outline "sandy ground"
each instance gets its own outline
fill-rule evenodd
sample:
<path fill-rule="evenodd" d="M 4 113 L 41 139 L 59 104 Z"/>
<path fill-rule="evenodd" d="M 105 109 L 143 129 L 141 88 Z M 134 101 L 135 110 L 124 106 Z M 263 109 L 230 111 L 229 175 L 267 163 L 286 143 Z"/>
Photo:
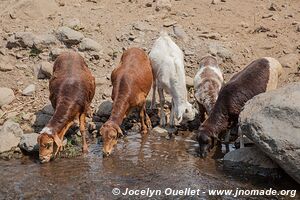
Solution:
<path fill-rule="evenodd" d="M 186 75 L 193 78 L 197 71 L 199 60 L 208 53 L 217 53 L 217 58 L 227 80 L 236 72 L 243 68 L 253 60 L 265 56 L 276 58 L 280 60 L 291 54 L 295 61 L 285 69 L 284 73 L 280 80 L 280 86 L 290 82 L 300 81 L 299 69 L 300 45 L 300 32 L 296 30 L 300 27 L 300 0 L 294 0 L 287 1 L 281 0 L 228 0 L 224 2 L 216 1 L 213 5 L 210 0 L 182 0 L 172 1 L 171 11 L 164 9 L 156 11 L 156 1 L 144 0 L 58 0 L 0 0 L 0 7 L 0 59 L 0 64 L 12 66 L 12 71 L 0 72 L 0 87 L 9 87 L 15 91 L 16 98 L 11 104 L 4 106 L 1 110 L 11 113 L 0 120 L 0 124 L 4 122 L 4 118 L 29 113 L 35 113 L 48 103 L 48 80 L 39 80 L 34 76 L 33 67 L 42 61 L 51 61 L 49 54 L 52 48 L 66 48 L 63 44 L 49 47 L 43 50 L 38 56 L 30 57 L 30 49 L 18 48 L 6 49 L 6 40 L 12 33 L 26 31 L 36 34 L 53 33 L 68 20 L 75 18 L 80 21 L 79 32 L 101 44 L 100 60 L 92 59 L 88 52 L 83 52 L 89 66 L 97 80 L 97 90 L 93 105 L 95 109 L 105 99 L 110 99 L 111 90 L 109 77 L 112 70 L 118 62 L 123 50 L 133 46 L 140 47 L 149 52 L 154 41 L 158 36 L 161 30 L 167 30 L 174 40 L 185 52 L 185 59 Z M 22 96 L 21 92 L 27 85 L 32 83 L 37 85 L 35 96 Z M 180 34 L 174 34 L 174 29 L 179 30 Z M 77 50 L 77 45 L 72 47 Z"/>

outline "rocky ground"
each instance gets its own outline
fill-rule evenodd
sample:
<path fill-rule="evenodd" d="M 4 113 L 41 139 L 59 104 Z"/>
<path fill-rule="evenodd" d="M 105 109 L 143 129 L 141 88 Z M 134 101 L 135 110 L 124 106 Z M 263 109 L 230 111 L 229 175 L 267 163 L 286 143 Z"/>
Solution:
<path fill-rule="evenodd" d="M 286 1 L 282 0 L 255 0 L 249 1 L 227 0 L 171 0 L 117 0 L 113 1 L 105 0 L 100 1 L 94 0 L 2 0 L 0 4 L 0 59 L 0 125 L 3 125 L 1 131 L 4 136 L 7 130 L 13 130 L 12 138 L 17 141 L 26 140 L 35 141 L 37 132 L 45 125 L 50 118 L 53 110 L 49 104 L 48 80 L 51 76 L 53 63 L 58 54 L 68 49 L 72 49 L 81 53 L 95 77 L 97 85 L 96 93 L 92 106 L 94 110 L 94 118 L 90 120 L 89 130 L 96 136 L 96 130 L 109 115 L 111 89 L 110 80 L 110 74 L 114 67 L 118 63 L 123 50 L 132 47 L 140 47 L 149 52 L 154 41 L 158 37 L 160 30 L 167 30 L 177 44 L 183 49 L 185 56 L 185 64 L 190 100 L 193 101 L 192 80 L 197 71 L 199 61 L 205 54 L 211 54 L 216 56 L 227 80 L 254 59 L 266 56 L 277 58 L 284 67 L 284 73 L 280 79 L 280 86 L 293 82 L 300 81 L 300 4 L 299 0 Z M 33 150 L 33 146 L 24 149 Z M 20 152 L 17 147 L 13 151 Z"/>

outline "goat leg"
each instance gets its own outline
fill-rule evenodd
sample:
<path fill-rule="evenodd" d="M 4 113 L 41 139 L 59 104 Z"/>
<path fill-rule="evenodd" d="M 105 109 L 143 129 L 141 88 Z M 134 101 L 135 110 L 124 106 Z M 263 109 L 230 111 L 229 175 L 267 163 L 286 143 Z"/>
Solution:
<path fill-rule="evenodd" d="M 88 148 L 86 140 L 86 126 L 85 128 L 86 122 L 86 114 L 82 113 L 80 116 L 80 132 L 82 136 L 82 149 L 83 153 L 87 153 L 88 152 Z"/>

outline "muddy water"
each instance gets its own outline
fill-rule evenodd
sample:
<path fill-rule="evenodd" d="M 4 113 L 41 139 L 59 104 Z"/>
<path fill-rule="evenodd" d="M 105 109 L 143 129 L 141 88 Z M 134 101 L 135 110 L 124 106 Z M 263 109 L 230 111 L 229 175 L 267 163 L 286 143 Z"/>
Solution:
<path fill-rule="evenodd" d="M 197 144 L 189 138 L 181 135 L 169 140 L 152 135 L 143 138 L 138 134 L 132 134 L 119 142 L 113 154 L 108 158 L 102 158 L 101 147 L 101 143 L 96 141 L 90 141 L 89 152 L 87 155 L 74 158 L 64 159 L 57 159 L 49 163 L 41 165 L 35 160 L 31 158 L 25 158 L 21 160 L 7 161 L 0 161 L 1 178 L 0 179 L 0 199 L 143 199 L 147 196 L 125 196 L 119 195 L 115 196 L 111 193 L 113 188 L 119 188 L 121 192 L 125 192 L 127 188 L 132 189 L 151 189 L 161 190 L 163 195 L 166 188 L 179 189 L 191 188 L 192 189 L 201 189 L 199 196 L 153 196 L 152 199 L 265 199 L 262 197 L 241 197 L 236 198 L 229 196 L 208 196 L 208 189 L 261 189 L 265 188 L 286 189 L 294 189 L 298 187 L 296 183 L 289 179 L 283 181 L 265 180 L 261 180 L 235 176 L 234 174 L 226 174 L 222 169 L 222 164 L 220 160 L 216 159 L 210 159 L 202 160 L 196 155 Z M 276 199 L 289 199 L 291 198 L 273 197 Z"/>

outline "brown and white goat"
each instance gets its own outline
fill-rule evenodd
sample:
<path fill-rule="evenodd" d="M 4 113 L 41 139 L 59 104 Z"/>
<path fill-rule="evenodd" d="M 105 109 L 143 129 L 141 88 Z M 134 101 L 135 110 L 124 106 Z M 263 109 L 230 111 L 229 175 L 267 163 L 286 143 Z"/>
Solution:
<path fill-rule="evenodd" d="M 220 90 L 222 86 L 224 81 L 223 76 L 223 74 L 217 63 L 217 61 L 215 57 L 209 56 L 205 56 L 207 57 L 203 57 L 200 61 L 200 66 L 199 70 L 195 76 L 194 78 L 194 82 L 195 98 L 198 104 L 200 117 L 200 121 L 203 122 L 204 120 L 205 114 L 206 112 L 208 116 L 211 111 L 217 99 Z"/>
<path fill-rule="evenodd" d="M 107 122 L 101 127 L 100 132 L 102 136 L 104 144 L 103 145 L 103 155 L 107 156 L 112 152 L 113 148 L 117 143 L 118 136 L 122 135 L 122 131 L 120 127 L 123 120 L 128 114 L 132 108 L 138 107 L 140 109 L 141 131 L 143 133 L 147 133 L 147 127 L 150 128 L 151 126 L 151 122 L 146 112 L 146 98 L 151 88 L 153 79 L 152 70 L 151 66 L 150 61 L 147 55 L 142 49 L 136 48 L 130 48 L 124 52 L 121 58 L 121 61 L 117 68 L 114 69 L 111 75 L 111 79 L 113 87 L 112 94 L 113 106 L 111 115 Z"/>
<path fill-rule="evenodd" d="M 197 134 L 197 139 L 199 143 L 201 156 L 206 157 L 209 151 L 213 148 L 221 133 L 226 132 L 227 128 L 237 126 L 239 114 L 246 102 L 258 94 L 271 90 L 276 89 L 279 77 L 282 73 L 282 66 L 275 58 L 266 57 L 254 61 L 241 71 L 234 75 L 227 84 L 222 87 L 215 105 L 212 110 L 209 116 L 198 129 Z"/>
<path fill-rule="evenodd" d="M 85 123 L 86 114 L 90 111 L 90 105 L 95 93 L 95 80 L 83 58 L 77 52 L 66 52 L 59 55 L 54 64 L 53 71 L 53 75 L 49 82 L 50 98 L 51 103 L 55 111 L 52 117 L 46 126 L 42 130 L 38 138 L 39 150 L 39 158 L 42 163 L 50 161 L 51 157 L 55 156 L 62 147 L 62 141 L 65 134 L 75 119 L 79 119 L 80 129 L 82 136 L 82 144 L 83 152 L 87 151 Z"/>

